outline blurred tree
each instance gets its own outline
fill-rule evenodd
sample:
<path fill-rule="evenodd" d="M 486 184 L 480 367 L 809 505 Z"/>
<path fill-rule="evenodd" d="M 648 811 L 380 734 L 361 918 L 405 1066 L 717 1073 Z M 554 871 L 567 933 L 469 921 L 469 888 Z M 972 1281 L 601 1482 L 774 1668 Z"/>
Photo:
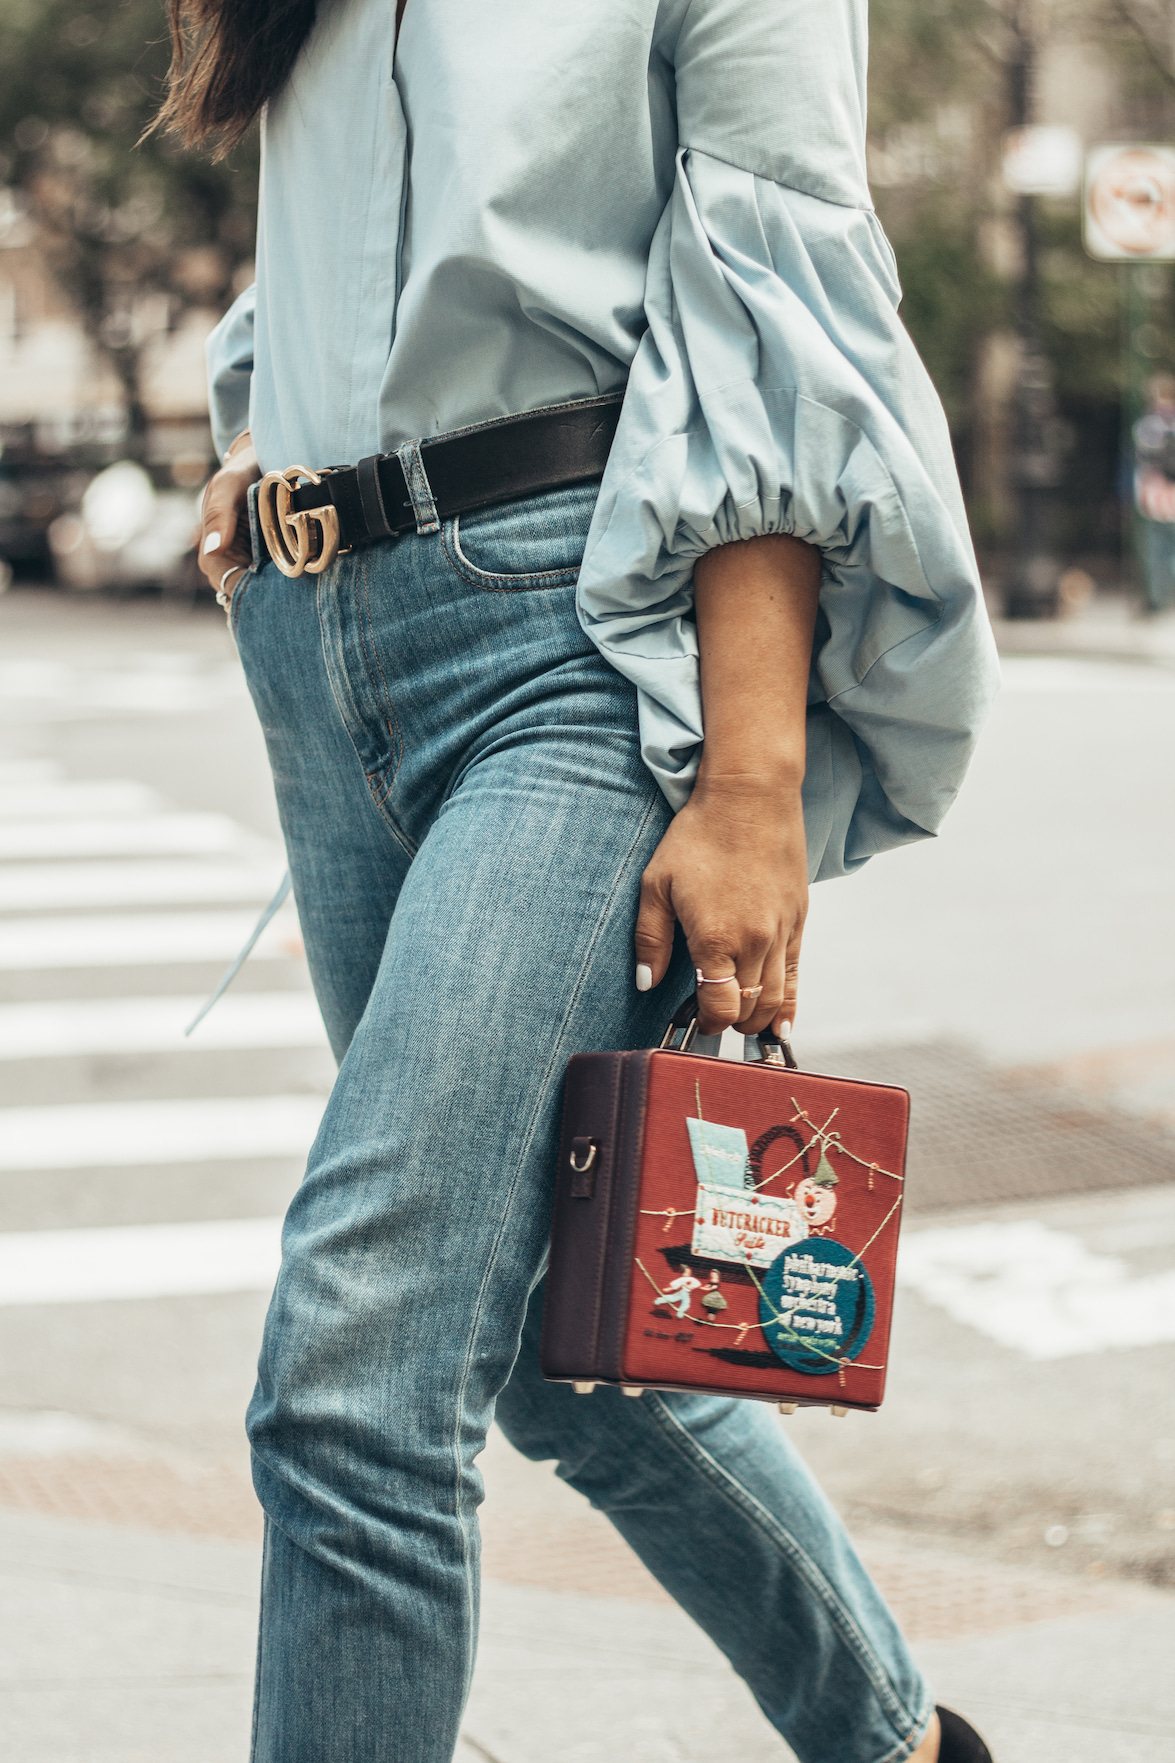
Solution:
<path fill-rule="evenodd" d="M 870 0 L 870 175 L 879 211 L 894 244 L 904 290 L 903 315 L 946 404 L 976 535 L 980 544 L 1002 550 L 1017 539 L 1017 504 L 1013 493 L 1014 414 L 1022 346 L 1015 333 L 1015 294 L 1024 248 L 1013 198 L 1001 181 L 1003 132 L 1015 121 L 1025 36 L 1041 62 L 1062 45 L 1089 49 L 1116 91 L 1109 126 L 1118 138 L 1162 138 L 1175 132 L 1170 93 L 1175 74 L 1175 11 L 1170 0 Z M 1114 550 L 1119 543 L 1118 454 L 1122 396 L 1121 271 L 1092 261 L 1081 251 L 1079 204 L 1071 197 L 1037 203 L 1040 326 L 1066 439 L 1059 539 L 1067 554 Z M 1148 336 L 1156 364 L 1175 360 L 1175 291 L 1169 271 L 1156 265 Z M 1033 120 L 1051 120 L 1035 111 L 1031 88 L 1021 101 Z"/>
<path fill-rule="evenodd" d="M 1168 81 L 1175 85 L 1175 15 L 1168 0 L 1108 0 L 1111 9 L 1141 43 L 1153 63 Z"/>
<path fill-rule="evenodd" d="M 1009 331 L 1012 307 L 1007 269 L 994 251 L 992 174 L 999 158 L 996 145 L 1004 125 L 1005 41 L 1000 7 L 980 0 L 872 0 L 870 15 L 869 172 L 879 212 L 895 248 L 904 293 L 902 315 L 944 401 L 973 519 L 987 538 L 999 527 L 998 492 L 976 451 L 982 453 L 987 394 L 984 362 L 990 339 Z"/>
<path fill-rule="evenodd" d="M 242 267 L 253 255 L 257 154 L 252 146 L 217 166 L 156 137 L 137 145 L 158 104 L 168 55 L 162 0 L 5 0 L 0 15 L 0 182 L 13 187 L 35 226 L 43 258 L 76 311 L 89 339 L 113 366 L 125 396 L 128 453 L 141 458 L 147 437 L 141 383 L 144 346 L 163 328 L 173 328 L 192 307 L 224 307 Z"/>

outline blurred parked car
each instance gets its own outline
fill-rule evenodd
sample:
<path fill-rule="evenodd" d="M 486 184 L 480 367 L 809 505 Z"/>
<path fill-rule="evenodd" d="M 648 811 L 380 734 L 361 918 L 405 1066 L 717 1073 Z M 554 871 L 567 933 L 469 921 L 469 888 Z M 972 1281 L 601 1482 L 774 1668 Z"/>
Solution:
<path fill-rule="evenodd" d="M 202 581 L 196 568 L 192 537 L 198 517 L 199 497 L 182 490 L 156 490 L 146 470 L 132 461 L 119 461 L 94 476 L 82 497 L 78 512 L 60 515 L 51 525 L 48 534 L 57 578 L 65 586 L 74 590 L 147 589 L 194 591 Z"/>
<path fill-rule="evenodd" d="M 52 562 L 47 529 L 64 504 L 59 477 L 49 478 L 43 473 L 31 474 L 6 461 L 0 468 L 0 579 L 16 577 L 44 579 L 52 575 Z"/>

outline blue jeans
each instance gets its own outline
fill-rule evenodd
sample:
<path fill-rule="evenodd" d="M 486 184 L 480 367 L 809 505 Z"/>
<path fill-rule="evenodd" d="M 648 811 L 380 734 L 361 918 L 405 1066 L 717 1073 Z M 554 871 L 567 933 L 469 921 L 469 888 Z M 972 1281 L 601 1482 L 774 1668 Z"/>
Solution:
<path fill-rule="evenodd" d="M 256 1487 L 267 1516 L 254 1746 L 257 1763 L 449 1763 L 473 1668 L 478 1616 L 478 1456 L 493 1418 L 526 1457 L 557 1462 L 559 1474 L 604 1512 L 662 1584 L 724 1650 L 803 1763 L 878 1763 L 905 1758 L 924 1733 L 931 1702 L 896 1626 L 827 1501 L 769 1409 L 755 1403 L 649 1391 L 638 1401 L 606 1388 L 587 1398 L 540 1378 L 538 1338 L 563 1068 L 574 1051 L 650 1045 L 692 982 L 685 947 L 655 994 L 634 990 L 632 938 L 640 874 L 664 832 L 670 812 L 639 757 L 634 692 L 585 639 L 575 615 L 574 583 L 595 496 L 591 487 L 535 499 L 342 557 L 322 579 L 286 580 L 270 565 L 244 578 L 231 607 L 236 636 L 270 754 L 312 977 L 341 1069 L 291 1210 L 249 1418 Z"/>

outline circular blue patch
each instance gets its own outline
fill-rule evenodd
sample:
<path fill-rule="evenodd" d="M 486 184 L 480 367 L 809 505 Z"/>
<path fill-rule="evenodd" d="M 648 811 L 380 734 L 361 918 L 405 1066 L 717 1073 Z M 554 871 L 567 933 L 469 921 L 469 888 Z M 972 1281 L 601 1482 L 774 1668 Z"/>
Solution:
<path fill-rule="evenodd" d="M 866 1345 L 874 1323 L 875 1302 L 872 1284 L 864 1267 L 846 1246 L 830 1238 L 810 1237 L 782 1250 L 761 1278 L 760 1315 L 762 1329 L 773 1352 L 789 1369 L 810 1375 L 827 1375 L 842 1360 L 855 1361 Z"/>

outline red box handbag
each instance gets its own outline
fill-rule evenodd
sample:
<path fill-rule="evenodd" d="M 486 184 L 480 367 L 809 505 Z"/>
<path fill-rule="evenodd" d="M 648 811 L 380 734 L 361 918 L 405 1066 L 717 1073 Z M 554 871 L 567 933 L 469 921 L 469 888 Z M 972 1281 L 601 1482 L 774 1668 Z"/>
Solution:
<path fill-rule="evenodd" d="M 541 1361 L 546 1378 L 573 1382 L 583 1394 L 599 1383 L 617 1384 L 633 1395 L 648 1387 L 695 1390 L 774 1401 L 788 1411 L 801 1404 L 875 1410 L 884 1395 L 910 1102 L 905 1089 L 800 1072 L 788 1047 L 769 1034 L 760 1037 L 764 1061 L 748 1065 L 690 1054 L 698 1003 L 692 996 L 674 1017 L 658 1050 L 576 1055 L 568 1063 Z"/>

